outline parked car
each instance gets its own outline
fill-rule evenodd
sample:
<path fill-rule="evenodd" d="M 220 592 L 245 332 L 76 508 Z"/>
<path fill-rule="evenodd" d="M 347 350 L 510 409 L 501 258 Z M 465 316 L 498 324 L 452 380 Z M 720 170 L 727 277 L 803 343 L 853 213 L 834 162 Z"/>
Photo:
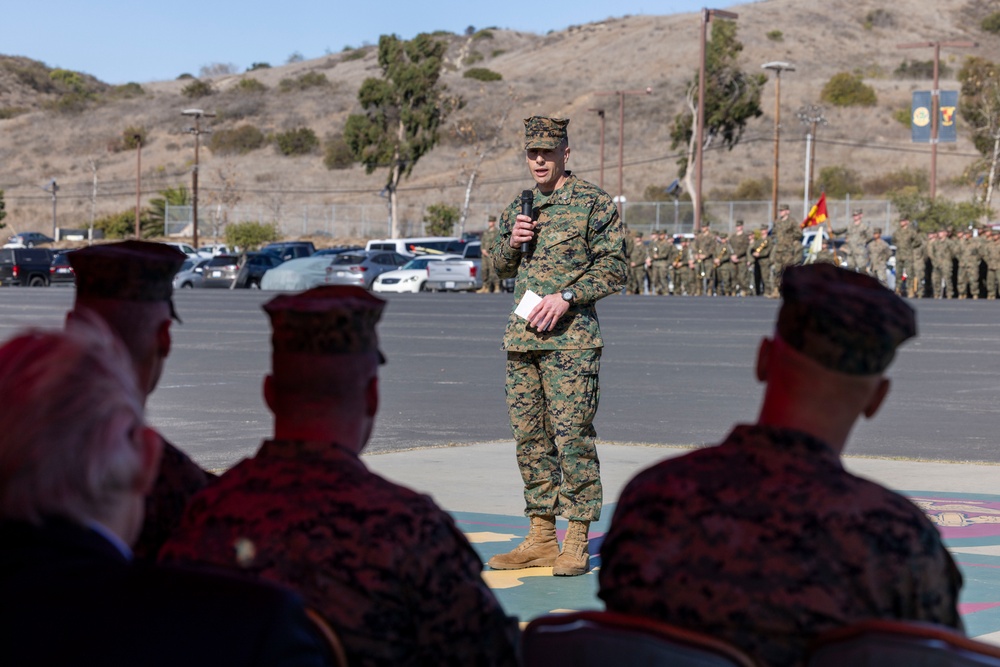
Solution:
<path fill-rule="evenodd" d="M 415 293 L 424 291 L 428 275 L 427 266 L 433 262 L 459 258 L 457 255 L 426 255 L 414 258 L 398 269 L 382 273 L 376 277 L 372 284 L 372 291 L 382 293 Z"/>
<path fill-rule="evenodd" d="M 398 269 L 409 261 L 410 257 L 394 252 L 372 251 L 354 251 L 335 255 L 325 270 L 325 284 L 356 285 L 370 289 L 376 277 L 383 273 Z"/>
<path fill-rule="evenodd" d="M 286 261 L 276 267 L 265 272 L 261 279 L 260 288 L 264 290 L 277 290 L 300 291 L 324 284 L 327 269 L 332 258 L 328 256 L 322 256 L 316 257 L 310 256 Z"/>
<path fill-rule="evenodd" d="M 235 255 L 218 255 L 211 258 L 204 267 L 204 280 L 201 286 L 207 288 L 228 288 L 232 286 L 238 274 L 240 268 L 239 261 L 239 257 Z"/>
<path fill-rule="evenodd" d="M 456 237 L 442 237 L 414 237 L 390 239 L 377 239 L 368 241 L 365 247 L 366 251 L 390 251 L 410 257 L 426 254 L 446 253 L 461 254 L 461 250 L 455 251 L 454 246 L 462 242 Z"/>
<path fill-rule="evenodd" d="M 201 287 L 204 281 L 204 269 L 210 260 L 207 258 L 200 258 L 198 259 L 189 259 L 184 261 L 173 280 L 173 287 L 176 289 Z"/>
<path fill-rule="evenodd" d="M 232 254 L 227 246 L 222 244 L 210 244 L 201 246 L 197 251 L 199 255 L 206 258 L 210 258 L 222 254 Z"/>
<path fill-rule="evenodd" d="M 281 265 L 284 261 L 280 256 L 267 252 L 250 252 L 246 254 L 245 260 L 238 273 L 234 287 L 239 288 L 260 289 L 263 275 L 269 270 Z"/>
<path fill-rule="evenodd" d="M 53 242 L 54 239 L 44 234 L 36 232 L 24 232 L 26 233 L 16 234 L 9 237 L 8 242 L 13 245 L 20 245 L 29 248 Z"/>
<path fill-rule="evenodd" d="M 167 242 L 164 244 L 175 248 L 182 252 L 190 258 L 196 258 L 200 257 L 198 251 L 189 244 L 177 242 Z"/>
<path fill-rule="evenodd" d="M 41 248 L 28 248 L 0 248 L 0 285 L 11 286 L 49 286 L 52 254 L 50 250 Z"/>
<path fill-rule="evenodd" d="M 363 250 L 362 246 L 353 245 L 349 246 L 340 246 L 329 248 L 318 249 L 312 256 L 326 256 L 339 254 L 350 251 L 359 250 Z"/>
<path fill-rule="evenodd" d="M 49 270 L 49 284 L 75 284 L 75 273 L 68 260 L 68 256 L 71 250 L 57 252 L 52 255 Z"/>
<path fill-rule="evenodd" d="M 316 251 L 314 244 L 308 241 L 295 241 L 293 242 L 278 242 L 269 244 L 260 249 L 263 252 L 270 252 L 279 256 L 285 261 L 309 256 L 313 255 Z"/>

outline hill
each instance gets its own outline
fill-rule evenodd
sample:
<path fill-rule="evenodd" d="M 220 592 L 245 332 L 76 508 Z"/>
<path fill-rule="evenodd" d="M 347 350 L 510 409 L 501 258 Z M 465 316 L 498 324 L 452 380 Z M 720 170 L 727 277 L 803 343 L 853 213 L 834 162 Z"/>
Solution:
<path fill-rule="evenodd" d="M 642 201 L 648 187 L 661 188 L 676 178 L 678 150 L 671 149 L 670 129 L 699 63 L 700 14 L 629 16 L 540 35 L 493 28 L 470 35 L 442 34 L 449 47 L 444 83 L 465 104 L 447 119 L 440 144 L 418 164 L 399 190 L 403 219 L 415 230 L 428 203 L 462 204 L 477 148 L 496 144 L 482 162 L 471 195 L 470 229 L 477 229 L 527 183 L 521 148 L 521 119 L 538 113 L 571 117 L 572 169 L 588 180 L 599 181 L 601 123 L 595 108 L 606 109 L 604 188 L 617 195 L 619 98 L 614 92 L 652 90 L 652 94 L 625 95 L 623 193 L 630 203 Z M 22 58 L 0 57 L 0 189 L 5 190 L 9 226 L 18 231 L 51 231 L 52 199 L 43 189 L 55 178 L 58 184 L 57 215 L 59 227 L 84 228 L 92 217 L 129 210 L 135 205 L 136 151 L 124 147 L 125 128 L 140 128 L 148 137 L 141 153 L 143 203 L 163 188 L 189 184 L 195 144 L 181 111 L 194 105 L 218 115 L 204 124 L 216 134 L 250 124 L 266 135 L 308 126 L 322 141 L 339 135 L 349 114 L 360 110 L 355 95 L 364 78 L 379 75 L 374 46 L 292 64 L 207 79 L 215 93 L 193 100 L 182 93 L 191 79 L 111 87 L 87 76 L 51 78 L 42 64 Z M 912 90 L 930 89 L 930 80 L 901 78 L 895 73 L 905 61 L 930 61 L 934 49 L 899 50 L 898 43 L 970 39 L 980 44 L 976 49 L 942 49 L 942 89 L 958 89 L 954 76 L 966 55 L 993 56 L 1000 46 L 1000 38 L 978 29 L 983 16 L 1000 9 L 1000 2 L 900 0 L 892 4 L 862 0 L 765 0 L 736 7 L 741 67 L 754 73 L 767 61 L 788 61 L 797 68 L 781 78 L 781 199 L 797 202 L 802 198 L 805 127 L 794 114 L 803 105 L 818 104 L 823 85 L 837 72 L 859 72 L 879 96 L 876 107 L 825 107 L 816 145 L 816 167 L 844 166 L 855 171 L 873 197 L 878 177 L 903 169 L 929 170 L 929 148 L 909 142 L 909 130 L 893 116 L 909 107 Z M 289 236 L 324 233 L 337 237 L 385 234 L 384 170 L 369 175 L 359 166 L 328 170 L 321 153 L 285 158 L 270 144 L 243 154 L 212 153 L 207 135 L 200 156 L 202 217 L 279 221 Z M 751 121 L 743 141 L 731 152 L 706 152 L 703 190 L 710 199 L 726 199 L 742 184 L 770 179 L 773 167 L 774 81 L 762 93 L 763 117 Z M 972 192 L 961 176 L 978 155 L 962 128 L 957 143 L 939 146 L 938 195 L 966 201 Z M 472 65 L 500 73 L 501 81 L 484 82 L 462 76 Z"/>

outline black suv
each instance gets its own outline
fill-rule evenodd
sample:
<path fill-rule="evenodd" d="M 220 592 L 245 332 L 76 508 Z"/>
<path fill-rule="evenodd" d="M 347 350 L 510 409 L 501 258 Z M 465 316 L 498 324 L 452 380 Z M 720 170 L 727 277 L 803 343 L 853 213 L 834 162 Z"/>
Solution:
<path fill-rule="evenodd" d="M 313 243 L 306 241 L 296 241 L 294 242 L 278 242 L 269 244 L 261 248 L 261 252 L 268 252 L 278 256 L 284 261 L 298 258 L 311 256 L 316 251 Z"/>
<path fill-rule="evenodd" d="M 51 250 L 38 248 L 0 248 L 0 285 L 9 286 L 48 286 L 50 282 L 50 270 L 52 255 Z"/>

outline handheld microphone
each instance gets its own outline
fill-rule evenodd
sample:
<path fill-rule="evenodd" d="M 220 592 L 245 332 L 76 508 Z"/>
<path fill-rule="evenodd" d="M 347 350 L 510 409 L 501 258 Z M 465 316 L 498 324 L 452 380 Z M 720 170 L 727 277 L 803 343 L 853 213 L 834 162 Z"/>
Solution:
<path fill-rule="evenodd" d="M 531 217 L 533 204 L 533 190 L 523 190 L 521 196 L 521 215 Z M 521 251 L 524 255 L 529 252 L 529 242 L 523 242 L 521 245 Z"/>

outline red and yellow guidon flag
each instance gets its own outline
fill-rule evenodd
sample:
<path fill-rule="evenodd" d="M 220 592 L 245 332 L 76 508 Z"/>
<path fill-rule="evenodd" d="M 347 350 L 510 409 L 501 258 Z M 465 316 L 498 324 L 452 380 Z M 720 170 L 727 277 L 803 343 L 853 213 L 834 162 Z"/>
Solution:
<path fill-rule="evenodd" d="M 806 228 L 818 225 L 827 221 L 828 217 L 825 196 L 825 191 L 810 210 L 808 215 L 805 220 L 801 223 L 800 228 Z"/>

